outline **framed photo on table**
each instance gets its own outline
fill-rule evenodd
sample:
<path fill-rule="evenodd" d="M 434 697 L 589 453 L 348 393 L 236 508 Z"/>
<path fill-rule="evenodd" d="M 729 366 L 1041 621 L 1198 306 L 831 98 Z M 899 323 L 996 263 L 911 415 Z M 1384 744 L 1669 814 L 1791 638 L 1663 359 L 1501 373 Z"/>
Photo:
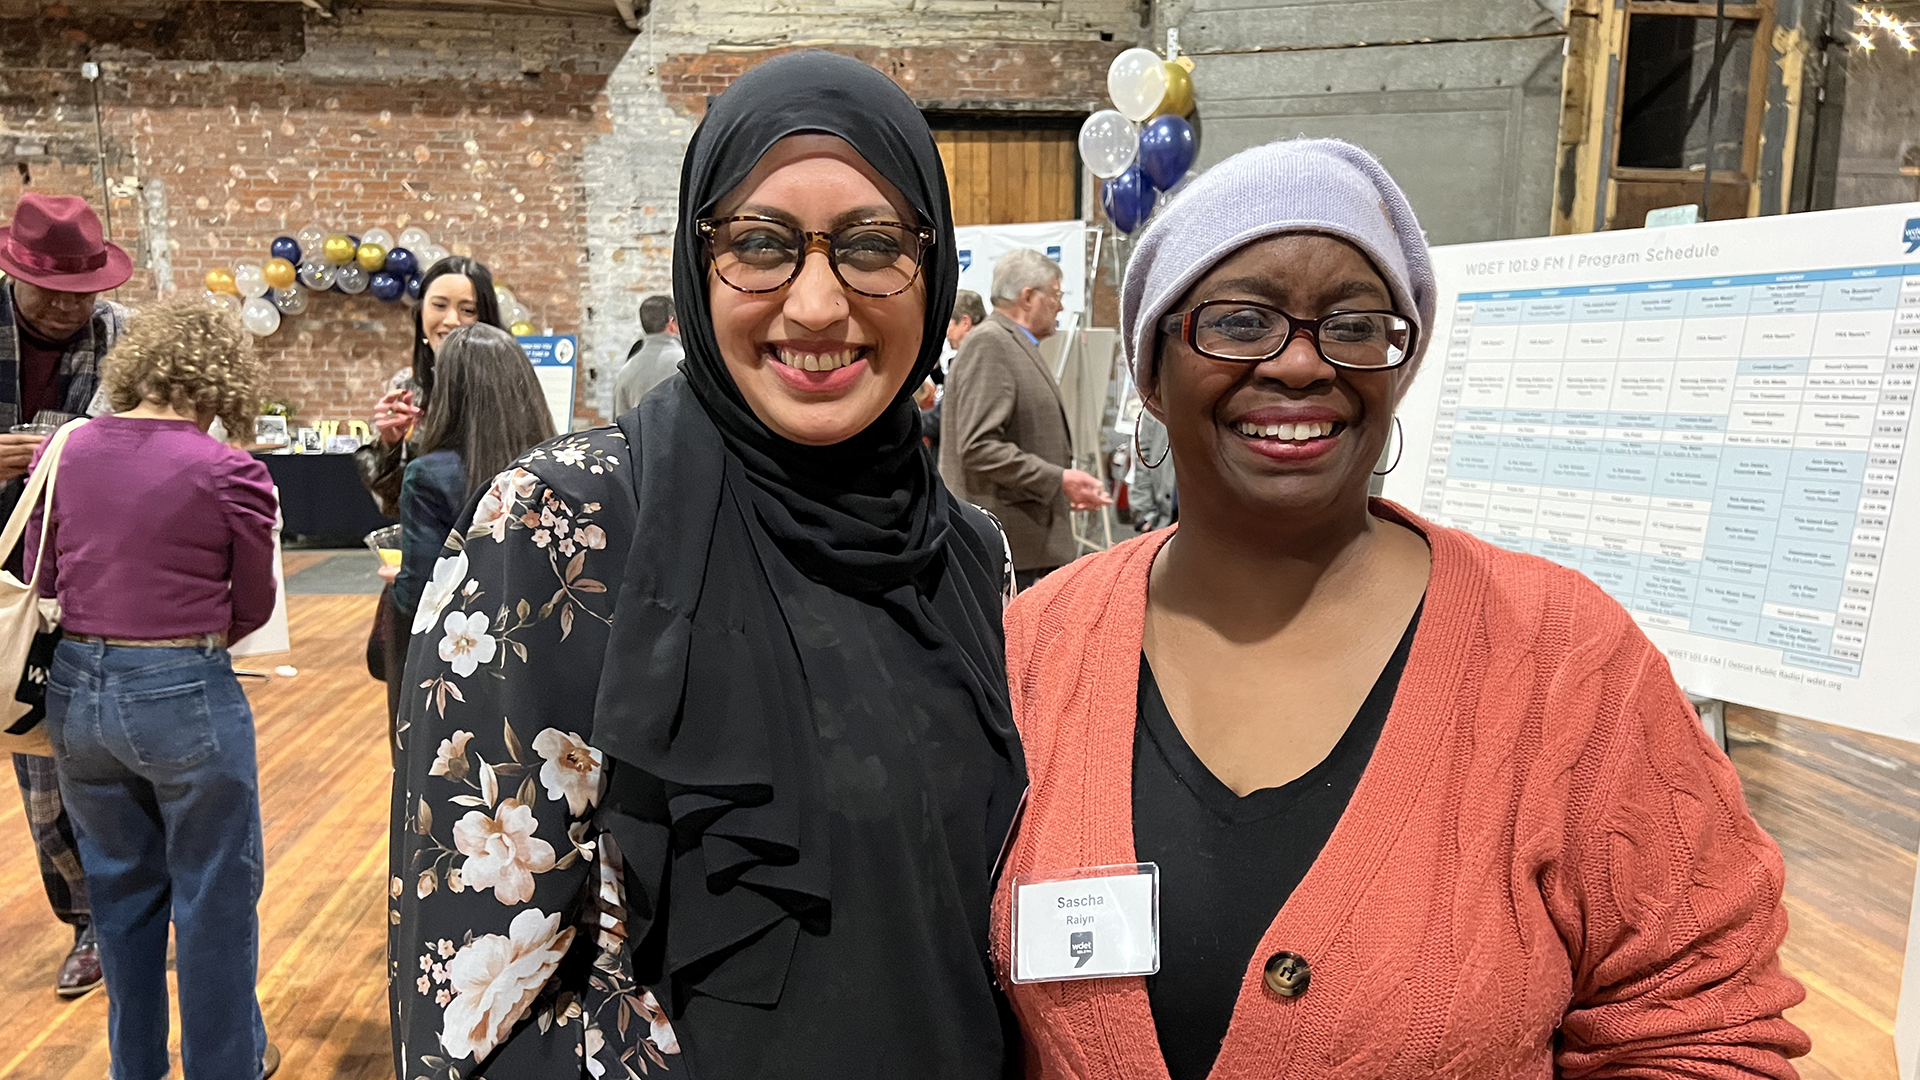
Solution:
<path fill-rule="evenodd" d="M 300 453 L 322 453 L 326 450 L 324 437 L 319 429 L 311 427 L 302 427 L 298 429 L 298 447 Z"/>
<path fill-rule="evenodd" d="M 255 443 L 259 445 L 286 446 L 290 440 L 287 418 L 282 415 L 262 415 L 255 418 Z"/>

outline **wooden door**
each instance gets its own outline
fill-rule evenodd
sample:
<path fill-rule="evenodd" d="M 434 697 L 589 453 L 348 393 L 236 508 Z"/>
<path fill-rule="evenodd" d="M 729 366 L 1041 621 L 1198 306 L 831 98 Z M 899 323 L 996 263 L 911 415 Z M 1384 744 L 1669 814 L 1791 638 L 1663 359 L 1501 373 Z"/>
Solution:
<path fill-rule="evenodd" d="M 937 127 L 934 133 L 947 175 L 956 225 L 1002 224 L 1076 219 L 1079 172 L 1075 131 L 1064 128 Z"/>

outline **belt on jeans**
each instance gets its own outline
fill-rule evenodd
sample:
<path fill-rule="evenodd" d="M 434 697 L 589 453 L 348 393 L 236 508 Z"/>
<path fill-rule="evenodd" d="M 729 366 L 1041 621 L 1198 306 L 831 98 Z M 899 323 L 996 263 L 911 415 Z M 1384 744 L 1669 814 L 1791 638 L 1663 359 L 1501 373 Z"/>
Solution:
<path fill-rule="evenodd" d="M 218 648 L 227 646 L 227 635 L 223 632 L 211 632 L 199 635 L 158 639 L 140 639 L 95 635 L 64 631 L 62 639 L 82 643 L 93 643 L 126 647 L 171 648 L 187 647 L 200 648 Z"/>

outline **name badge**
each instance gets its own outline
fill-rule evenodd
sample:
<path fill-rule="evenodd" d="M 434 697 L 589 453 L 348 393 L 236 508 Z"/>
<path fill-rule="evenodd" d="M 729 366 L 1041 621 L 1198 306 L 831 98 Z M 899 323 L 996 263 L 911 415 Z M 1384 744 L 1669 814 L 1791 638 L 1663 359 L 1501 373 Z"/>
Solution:
<path fill-rule="evenodd" d="M 1160 967 L 1158 934 L 1159 870 L 1152 862 L 1018 875 L 1012 882 L 1012 982 L 1021 983 L 1155 974 Z"/>

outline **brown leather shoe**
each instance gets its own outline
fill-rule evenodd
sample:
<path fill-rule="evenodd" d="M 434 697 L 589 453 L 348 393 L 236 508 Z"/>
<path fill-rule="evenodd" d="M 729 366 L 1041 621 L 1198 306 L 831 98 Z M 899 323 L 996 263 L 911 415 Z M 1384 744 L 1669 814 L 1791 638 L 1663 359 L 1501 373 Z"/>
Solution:
<path fill-rule="evenodd" d="M 281 1063 L 281 1053 L 276 1045 L 269 1041 L 262 1059 L 262 1067 L 261 1080 L 267 1080 L 274 1075 Z"/>
<path fill-rule="evenodd" d="M 96 936 L 90 924 L 80 932 L 72 949 L 64 960 L 57 977 L 56 992 L 62 998 L 72 999 L 85 996 L 102 985 L 103 975 L 98 953 Z"/>

